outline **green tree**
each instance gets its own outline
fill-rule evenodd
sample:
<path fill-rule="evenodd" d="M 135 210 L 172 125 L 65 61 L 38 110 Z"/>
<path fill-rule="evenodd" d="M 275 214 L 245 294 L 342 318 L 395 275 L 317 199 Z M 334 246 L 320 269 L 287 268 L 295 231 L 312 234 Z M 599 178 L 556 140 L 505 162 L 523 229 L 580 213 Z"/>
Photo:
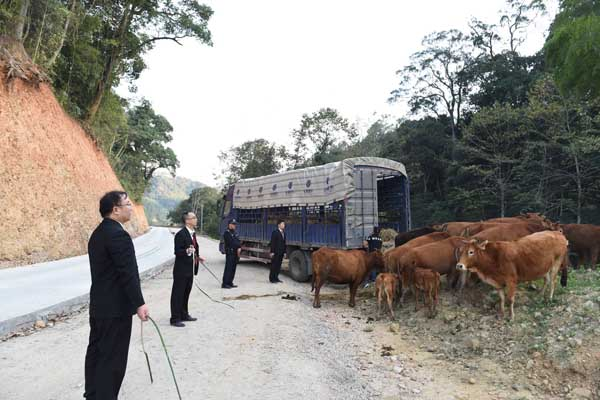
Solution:
<path fill-rule="evenodd" d="M 527 140 L 527 130 L 525 114 L 524 110 L 506 104 L 502 105 L 498 104 L 488 108 L 483 109 L 474 115 L 464 134 L 461 166 L 458 172 L 468 176 L 479 196 L 480 203 L 494 202 L 501 218 L 506 216 L 511 198 L 515 193 L 516 181 L 515 169 L 523 155 L 523 150 Z"/>
<path fill-rule="evenodd" d="M 337 110 L 330 108 L 323 108 L 309 115 L 303 114 L 299 129 L 292 130 L 292 137 L 294 141 L 294 149 L 292 157 L 293 167 L 296 168 L 313 165 L 320 165 L 328 162 L 335 161 L 336 157 L 333 152 L 339 153 L 357 138 L 357 132 L 356 127 L 345 118 L 339 114 Z"/>
<path fill-rule="evenodd" d="M 210 7 L 200 4 L 194 0 L 173 1 L 143 0 L 102 0 L 99 7 L 94 4 L 90 4 L 90 13 L 99 10 L 104 38 L 99 47 L 102 54 L 103 65 L 102 72 L 94 81 L 94 90 L 87 107 L 86 121 L 90 123 L 94 119 L 106 91 L 118 84 L 121 74 L 136 80 L 144 66 L 141 56 L 152 47 L 157 41 L 170 40 L 181 45 L 180 40 L 190 37 L 194 38 L 205 44 L 212 45 L 210 32 L 207 23 L 213 12 Z"/>
<path fill-rule="evenodd" d="M 219 159 L 222 165 L 221 176 L 227 186 L 239 180 L 277 173 L 286 165 L 289 157 L 284 146 L 281 146 L 263 139 L 255 139 L 257 140 L 247 141 L 238 146 L 235 146 L 219 154 Z"/>
<path fill-rule="evenodd" d="M 222 201 L 221 193 L 216 189 L 209 187 L 205 187 L 193 190 L 189 197 L 180 203 L 173 211 L 169 212 L 168 217 L 174 224 L 178 225 L 182 223 L 182 214 L 190 211 L 195 213 L 198 217 L 198 229 L 200 230 L 200 225 L 202 221 L 202 233 L 206 234 L 214 238 L 219 238 L 219 233 L 220 213 Z"/>
<path fill-rule="evenodd" d="M 560 4 L 560 11 L 555 18 L 544 48 L 547 62 L 552 71 L 559 86 L 567 95 L 573 94 L 585 98 L 591 97 L 596 98 L 600 97 L 600 50 L 600 3 L 596 1 L 582 0 L 562 0 Z"/>
<path fill-rule="evenodd" d="M 412 55 L 410 64 L 399 70 L 395 73 L 402 78 L 399 87 L 392 91 L 390 101 L 394 102 L 403 99 L 408 99 L 408 103 L 413 113 L 423 112 L 430 115 L 432 114 L 438 117 L 447 116 L 451 133 L 452 141 L 454 145 L 458 137 L 463 114 L 471 87 L 465 70 L 471 62 L 472 46 L 468 36 L 456 29 L 429 34 L 422 41 L 423 50 L 417 52 Z"/>
<path fill-rule="evenodd" d="M 154 172 L 158 169 L 166 169 L 174 176 L 179 163 L 172 149 L 165 146 L 171 139 L 172 127 L 165 118 L 155 113 L 148 101 L 144 100 L 141 104 L 130 109 L 127 113 L 127 128 L 125 133 L 117 136 L 111 148 L 116 172 L 124 179 L 135 200 L 140 200 Z"/>

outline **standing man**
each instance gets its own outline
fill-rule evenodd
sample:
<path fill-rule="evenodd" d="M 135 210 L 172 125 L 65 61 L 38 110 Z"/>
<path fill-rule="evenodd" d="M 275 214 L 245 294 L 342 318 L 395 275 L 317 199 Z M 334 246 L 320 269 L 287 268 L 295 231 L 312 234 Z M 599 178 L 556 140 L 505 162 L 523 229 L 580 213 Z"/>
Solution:
<path fill-rule="evenodd" d="M 132 326 L 132 315 L 136 313 L 142 322 L 148 319 L 149 311 L 142 294 L 134 246 L 131 238 L 122 225 L 130 220 L 133 208 L 126 192 L 118 191 L 107 192 L 100 200 L 99 210 L 103 220 L 93 232 L 88 243 L 88 250 L 91 274 L 90 305 L 90 333 L 85 360 L 85 398 L 96 400 L 116 400 L 125 374 Z"/>
<path fill-rule="evenodd" d="M 279 283 L 283 282 L 279 279 L 279 275 L 281 268 L 282 261 L 286 250 L 285 223 L 284 220 L 278 220 L 276 229 L 272 232 L 270 244 L 270 249 L 271 265 L 269 279 L 270 283 Z"/>
<path fill-rule="evenodd" d="M 380 236 L 380 231 L 378 226 L 374 226 L 371 235 L 366 238 L 367 245 L 368 249 L 368 252 L 381 251 L 383 242 Z M 370 282 L 374 282 L 376 278 L 377 274 L 377 270 L 372 270 L 369 275 L 367 284 L 364 286 L 367 287 Z"/>
<path fill-rule="evenodd" d="M 199 263 L 206 261 L 199 254 L 199 249 L 195 231 L 197 223 L 197 216 L 192 212 L 187 212 L 182 215 L 182 222 L 186 225 L 175 235 L 174 242 L 174 253 L 176 257 L 173 272 L 173 283 L 170 303 L 171 309 L 170 325 L 177 327 L 184 327 L 183 321 L 194 321 L 198 320 L 190 315 L 188 309 L 189 296 L 193 285 L 193 275 L 198 274 Z"/>
<path fill-rule="evenodd" d="M 222 288 L 229 289 L 237 287 L 233 282 L 239 257 L 241 253 L 241 243 L 235 231 L 237 222 L 234 218 L 228 221 L 228 228 L 223 235 L 226 260 L 222 284 Z"/>

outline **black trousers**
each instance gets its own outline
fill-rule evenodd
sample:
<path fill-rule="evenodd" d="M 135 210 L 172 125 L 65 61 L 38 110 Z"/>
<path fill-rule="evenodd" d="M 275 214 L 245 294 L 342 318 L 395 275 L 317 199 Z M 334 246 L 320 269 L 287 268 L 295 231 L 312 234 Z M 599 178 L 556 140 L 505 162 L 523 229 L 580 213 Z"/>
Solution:
<path fill-rule="evenodd" d="M 188 303 L 193 283 L 193 277 L 174 277 L 173 282 L 170 304 L 171 308 L 171 315 L 170 322 L 172 323 L 183 319 L 189 316 Z"/>
<path fill-rule="evenodd" d="M 116 400 L 125 374 L 132 327 L 132 316 L 116 318 L 90 318 L 90 335 L 85 360 L 85 390 L 84 397 L 89 400 Z"/>
<path fill-rule="evenodd" d="M 232 285 L 235 277 L 236 270 L 238 259 L 237 254 L 233 254 L 227 253 L 226 256 L 226 260 L 225 267 L 223 275 L 223 285 Z"/>
<path fill-rule="evenodd" d="M 270 282 L 273 282 L 278 280 L 279 279 L 279 275 L 284 254 L 283 253 L 281 254 L 274 254 L 271 261 L 270 271 L 269 278 Z"/>

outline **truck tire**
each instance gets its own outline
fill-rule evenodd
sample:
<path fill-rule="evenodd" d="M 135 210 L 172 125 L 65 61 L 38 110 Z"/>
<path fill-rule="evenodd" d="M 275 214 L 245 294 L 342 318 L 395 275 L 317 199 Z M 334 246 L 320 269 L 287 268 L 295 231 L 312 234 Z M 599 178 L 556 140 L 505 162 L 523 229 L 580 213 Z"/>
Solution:
<path fill-rule="evenodd" d="M 289 257 L 289 268 L 291 277 L 296 281 L 301 282 L 306 282 L 309 277 L 309 273 L 307 259 L 304 251 L 300 250 L 293 250 Z"/>

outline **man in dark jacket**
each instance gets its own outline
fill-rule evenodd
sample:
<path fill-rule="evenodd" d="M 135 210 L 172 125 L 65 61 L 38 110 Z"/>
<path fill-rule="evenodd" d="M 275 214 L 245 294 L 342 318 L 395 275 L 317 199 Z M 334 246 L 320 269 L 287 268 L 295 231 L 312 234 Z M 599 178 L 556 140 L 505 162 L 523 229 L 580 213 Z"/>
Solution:
<path fill-rule="evenodd" d="M 367 248 L 368 252 L 381 251 L 382 247 L 383 241 L 380 235 L 379 227 L 374 226 L 371 235 L 366 238 Z M 377 275 L 377 270 L 372 270 L 369 275 L 367 285 L 364 286 L 367 287 L 369 283 L 375 282 Z"/>
<path fill-rule="evenodd" d="M 91 275 L 90 304 L 90 335 L 85 360 L 85 398 L 97 400 L 116 400 L 125 374 L 132 326 L 132 315 L 136 313 L 143 322 L 147 320 L 149 312 L 142 295 L 134 246 L 131 238 L 122 225 L 130 220 L 133 208 L 126 192 L 114 191 L 105 194 L 100 200 L 99 210 L 103 220 L 91 235 L 88 246 Z"/>
<path fill-rule="evenodd" d="M 285 222 L 282 220 L 278 220 L 276 229 L 272 232 L 270 244 L 271 265 L 269 279 L 270 283 L 279 283 L 283 282 L 279 278 L 279 274 L 281 269 L 281 265 L 286 251 Z"/>
<path fill-rule="evenodd" d="M 229 289 L 237 287 L 233 282 L 239 257 L 241 253 L 241 243 L 235 231 L 237 222 L 234 218 L 228 221 L 228 229 L 223 233 L 224 247 L 226 256 L 226 260 L 222 284 L 222 288 Z"/>
<path fill-rule="evenodd" d="M 182 217 L 182 222 L 186 225 L 175 235 L 174 242 L 174 246 L 175 262 L 173 270 L 173 282 L 170 305 L 171 311 L 170 325 L 177 327 L 184 327 L 183 321 L 195 321 L 198 319 L 193 317 L 189 314 L 188 307 L 189 298 L 193 283 L 193 276 L 198 273 L 199 263 L 206 261 L 199 254 L 199 249 L 195 231 L 197 223 L 197 216 L 192 212 L 185 212 Z"/>

